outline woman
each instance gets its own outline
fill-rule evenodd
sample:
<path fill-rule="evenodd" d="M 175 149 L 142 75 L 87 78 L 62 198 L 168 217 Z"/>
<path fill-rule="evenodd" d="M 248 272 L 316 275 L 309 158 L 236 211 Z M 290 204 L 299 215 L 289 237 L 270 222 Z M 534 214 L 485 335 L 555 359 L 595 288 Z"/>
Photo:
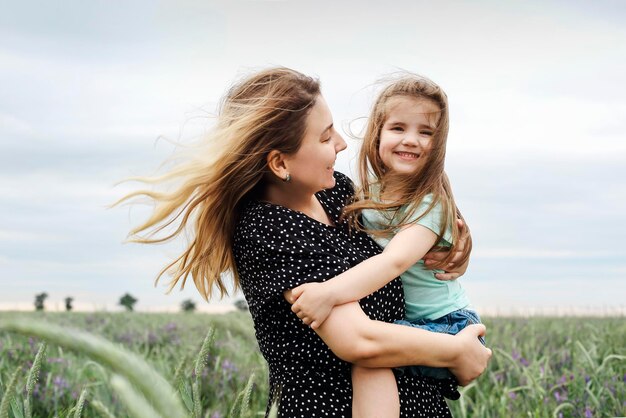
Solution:
<path fill-rule="evenodd" d="M 474 326 L 454 337 L 388 323 L 402 318 L 404 306 L 401 285 L 398 279 L 361 301 L 335 307 L 323 325 L 314 331 L 301 322 L 288 303 L 290 289 L 308 281 L 321 281 L 332 277 L 380 251 L 379 247 L 364 234 L 349 230 L 347 223 L 340 219 L 341 210 L 353 192 L 350 180 L 333 170 L 336 155 L 347 146 L 334 128 L 332 118 L 316 80 L 286 68 L 276 68 L 254 74 L 232 88 L 223 101 L 216 126 L 209 139 L 213 152 L 195 152 L 192 160 L 157 181 L 174 180 L 178 186 L 169 193 L 138 192 L 127 197 L 144 194 L 156 199 L 158 205 L 150 219 L 132 232 L 160 232 L 180 218 L 179 228 L 164 237 L 137 239 L 141 242 L 160 242 L 178 235 L 193 221 L 192 240 L 181 256 L 163 270 L 173 272 L 170 290 L 182 279 L 181 287 L 190 273 L 201 294 L 208 299 L 216 286 L 223 296 L 226 288 L 220 273 L 233 271 L 235 287 L 241 286 L 249 304 L 260 348 L 269 365 L 270 377 L 270 403 L 277 400 L 282 417 L 351 416 L 350 362 L 373 368 L 416 364 L 450 368 L 462 384 L 471 381 L 482 372 L 491 353 L 481 345 L 476 337 L 484 332 L 484 326 Z M 431 380 L 401 376 L 398 380 L 402 416 L 450 416 L 437 383 Z"/>

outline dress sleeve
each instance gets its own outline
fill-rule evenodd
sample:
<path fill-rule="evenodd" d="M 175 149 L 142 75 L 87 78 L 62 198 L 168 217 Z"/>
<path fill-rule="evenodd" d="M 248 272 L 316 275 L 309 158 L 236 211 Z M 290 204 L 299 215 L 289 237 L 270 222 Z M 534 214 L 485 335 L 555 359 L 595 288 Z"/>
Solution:
<path fill-rule="evenodd" d="M 239 242 L 241 255 L 239 264 L 240 276 L 245 277 L 246 285 L 255 299 L 262 300 L 274 297 L 282 297 L 284 291 L 308 282 L 320 282 L 333 277 L 350 268 L 349 262 L 319 246 L 320 238 L 315 231 L 306 230 L 307 226 L 300 223 L 287 213 L 278 213 L 274 210 L 268 210 L 263 219 L 256 219 L 252 228 L 248 229 L 248 233 Z"/>

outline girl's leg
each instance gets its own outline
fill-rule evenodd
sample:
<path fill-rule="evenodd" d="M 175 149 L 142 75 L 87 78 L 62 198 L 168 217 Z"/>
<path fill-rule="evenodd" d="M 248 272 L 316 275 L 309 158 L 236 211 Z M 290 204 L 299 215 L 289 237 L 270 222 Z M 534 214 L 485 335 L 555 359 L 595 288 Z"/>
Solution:
<path fill-rule="evenodd" d="M 400 414 L 400 408 L 398 390 L 395 377 L 391 369 L 385 368 L 368 368 L 352 365 L 352 381 L 353 391 L 352 418 L 397 418 Z"/>

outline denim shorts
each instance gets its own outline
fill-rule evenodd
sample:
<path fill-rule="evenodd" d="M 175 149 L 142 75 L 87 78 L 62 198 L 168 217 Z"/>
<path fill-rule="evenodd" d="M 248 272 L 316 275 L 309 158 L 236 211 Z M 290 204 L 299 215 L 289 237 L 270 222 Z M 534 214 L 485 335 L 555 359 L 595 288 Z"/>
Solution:
<path fill-rule="evenodd" d="M 470 309 L 459 309 L 434 320 L 426 319 L 422 319 L 414 321 L 400 320 L 394 322 L 397 324 L 404 325 L 427 330 L 433 332 L 445 333 L 455 335 L 469 325 L 480 323 L 480 317 L 476 312 Z M 402 372 L 407 372 L 412 374 L 440 379 L 454 378 L 451 372 L 444 368 L 436 368 L 424 366 L 408 366 L 397 369 Z M 483 337 L 478 337 L 481 343 L 485 346 L 485 341 Z"/>

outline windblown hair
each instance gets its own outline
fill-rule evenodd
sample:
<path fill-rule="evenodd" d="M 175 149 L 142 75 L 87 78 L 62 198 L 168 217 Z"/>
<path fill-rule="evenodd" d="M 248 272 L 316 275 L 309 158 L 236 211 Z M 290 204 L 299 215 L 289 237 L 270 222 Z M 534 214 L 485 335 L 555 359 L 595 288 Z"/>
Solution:
<path fill-rule="evenodd" d="M 440 268 L 445 267 L 455 255 L 455 246 L 461 234 L 455 218 L 463 219 L 455 203 L 451 187 L 444 169 L 446 147 L 449 125 L 448 103 L 446 94 L 437 84 L 426 78 L 410 73 L 403 73 L 400 77 L 392 81 L 382 90 L 374 104 L 368 121 L 358 160 L 361 189 L 352 203 L 345 208 L 343 216 L 350 219 L 353 227 L 363 230 L 363 226 L 358 221 L 361 211 L 365 209 L 389 211 L 392 215 L 398 226 L 386 225 L 380 229 L 366 232 L 376 235 L 389 236 L 399 226 L 406 225 L 409 217 L 413 215 L 426 195 L 433 194 L 433 200 L 427 210 L 418 217 L 421 219 L 440 202 L 442 209 L 441 229 L 438 234 L 440 240 L 448 227 L 452 230 L 452 248 L 447 257 L 434 266 Z M 435 128 L 432 138 L 432 148 L 423 166 L 415 172 L 408 175 L 388 172 L 380 157 L 379 151 L 381 131 L 391 110 L 401 98 L 430 101 L 438 107 L 439 112 L 427 116 Z M 463 230 L 467 237 L 459 264 L 467 261 L 472 247 L 467 224 Z M 394 197 L 391 201 L 387 196 Z"/>
<path fill-rule="evenodd" d="M 273 149 L 289 155 L 298 151 L 305 133 L 307 116 L 320 93 L 319 81 L 287 68 L 272 68 L 254 74 L 235 85 L 227 93 L 220 104 L 215 126 L 202 142 L 202 146 L 167 173 L 158 177 L 136 179 L 159 187 L 174 183 L 176 187 L 166 192 L 140 190 L 127 195 L 117 203 L 141 196 L 154 200 L 155 208 L 148 220 L 130 231 L 130 241 L 142 243 L 159 243 L 171 240 L 184 233 L 189 234 L 188 245 L 181 255 L 161 270 L 156 279 L 155 285 L 164 273 L 172 274 L 168 294 L 180 280 L 181 290 L 190 274 L 201 295 L 207 300 L 211 298 L 214 288 L 218 287 L 221 297 L 229 293 L 221 273 L 232 272 L 235 290 L 240 286 L 232 249 L 233 234 L 242 205 L 254 195 L 261 193 L 268 177 L 267 156 Z M 173 233 L 165 231 L 173 227 Z M 145 238 L 138 235 L 147 232 Z"/>

